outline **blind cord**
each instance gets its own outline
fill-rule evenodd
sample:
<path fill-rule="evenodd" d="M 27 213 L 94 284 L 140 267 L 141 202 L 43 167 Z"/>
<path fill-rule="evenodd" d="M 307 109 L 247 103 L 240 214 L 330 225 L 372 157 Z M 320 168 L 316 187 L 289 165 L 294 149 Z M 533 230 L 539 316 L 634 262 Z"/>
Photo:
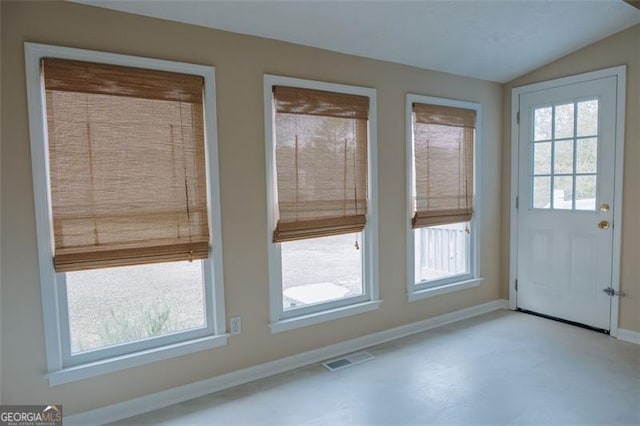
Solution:
<path fill-rule="evenodd" d="M 181 137 L 183 156 L 184 187 L 185 191 L 185 196 L 186 210 L 188 225 L 188 234 L 189 242 L 192 243 L 192 227 L 189 200 L 189 191 L 187 177 L 186 154 L 184 136 L 184 129 L 182 109 L 182 100 L 179 103 L 179 111 L 181 133 Z M 193 248 L 189 253 L 189 262 L 193 262 L 194 253 Z"/>
<path fill-rule="evenodd" d="M 354 136 L 353 141 L 354 139 L 354 158 L 353 156 L 354 162 L 354 194 L 355 212 L 357 216 L 358 210 L 357 187 L 357 175 L 358 177 L 357 168 L 357 158 L 356 160 L 357 152 L 357 141 L 358 139 L 356 134 L 357 130 L 356 123 L 355 125 L 355 120 L 352 120 L 352 131 Z M 358 235 L 356 232 L 356 238 L 354 246 L 356 250 L 359 250 Z M 346 138 L 345 143 L 346 145 Z"/>
<path fill-rule="evenodd" d="M 95 211 L 95 179 L 94 175 L 93 154 L 91 132 L 89 113 L 89 99 L 88 94 L 85 94 L 86 104 L 86 117 L 87 139 L 88 158 L 89 162 L 89 167 L 91 190 L 91 214 L 93 218 L 94 245 L 99 245 L 99 234 L 97 230 L 97 221 Z"/>

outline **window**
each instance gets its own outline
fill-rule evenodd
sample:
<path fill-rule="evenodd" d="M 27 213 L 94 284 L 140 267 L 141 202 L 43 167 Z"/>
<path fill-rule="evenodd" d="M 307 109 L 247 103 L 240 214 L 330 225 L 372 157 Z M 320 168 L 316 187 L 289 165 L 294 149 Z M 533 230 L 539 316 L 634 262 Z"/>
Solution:
<path fill-rule="evenodd" d="M 219 198 L 212 68 L 181 63 L 26 43 L 28 96 L 40 267 L 49 383 L 55 385 L 224 344 L 226 340 L 223 301 Z"/>
<path fill-rule="evenodd" d="M 478 167 L 480 108 L 479 104 L 415 95 L 407 95 L 407 156 L 408 208 L 409 212 L 407 229 L 408 271 L 408 293 L 411 301 L 469 287 L 479 284 L 477 244 L 479 239 L 478 219 L 480 198 L 477 193 L 478 183 Z"/>
<path fill-rule="evenodd" d="M 265 115 L 269 236 L 269 260 L 272 333 L 374 309 L 379 305 L 375 268 L 377 255 L 376 234 L 376 178 L 371 166 L 375 164 L 375 89 L 364 88 L 265 75 Z"/>
<path fill-rule="evenodd" d="M 532 196 L 531 205 L 536 209 L 596 211 L 596 206 L 598 129 L 598 99 L 588 99 L 565 104 L 540 107 L 533 110 L 533 138 L 532 143 L 533 173 L 531 173 Z"/>

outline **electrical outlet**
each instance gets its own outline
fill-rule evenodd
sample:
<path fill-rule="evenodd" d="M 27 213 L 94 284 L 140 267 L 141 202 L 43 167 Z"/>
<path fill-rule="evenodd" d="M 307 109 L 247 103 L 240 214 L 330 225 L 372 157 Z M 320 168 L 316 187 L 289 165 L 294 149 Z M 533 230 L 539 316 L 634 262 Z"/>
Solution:
<path fill-rule="evenodd" d="M 237 317 L 231 317 L 230 320 L 230 334 L 233 335 L 237 335 L 241 334 L 242 328 L 241 317 L 239 316 L 235 316 Z"/>

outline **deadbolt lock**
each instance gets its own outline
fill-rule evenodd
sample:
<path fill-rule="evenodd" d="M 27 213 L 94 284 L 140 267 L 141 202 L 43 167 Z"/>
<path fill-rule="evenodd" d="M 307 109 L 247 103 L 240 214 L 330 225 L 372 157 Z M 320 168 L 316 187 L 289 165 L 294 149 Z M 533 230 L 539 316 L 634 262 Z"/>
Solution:
<path fill-rule="evenodd" d="M 600 212 L 605 213 L 609 211 L 610 207 L 608 204 L 604 203 L 600 205 Z"/>
<path fill-rule="evenodd" d="M 597 226 L 601 229 L 604 230 L 608 229 L 610 225 L 608 221 L 604 220 L 603 220 L 599 222 Z"/>

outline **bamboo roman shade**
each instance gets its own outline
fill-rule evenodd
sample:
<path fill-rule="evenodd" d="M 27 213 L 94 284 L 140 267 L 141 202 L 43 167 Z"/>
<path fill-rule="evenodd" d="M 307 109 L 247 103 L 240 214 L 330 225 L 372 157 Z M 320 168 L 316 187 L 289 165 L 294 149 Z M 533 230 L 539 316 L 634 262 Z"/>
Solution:
<path fill-rule="evenodd" d="M 56 59 L 43 59 L 43 66 L 48 132 L 51 203 L 55 249 L 54 265 L 57 272 L 170 261 L 208 258 L 209 247 L 203 114 L 203 77 L 161 71 Z"/>
<path fill-rule="evenodd" d="M 357 232 L 362 231 L 366 224 L 367 202 L 367 150 L 369 97 L 292 87 L 275 86 L 274 91 L 275 119 L 275 144 L 278 204 L 279 218 L 273 236 L 273 242 L 280 242 Z"/>
<path fill-rule="evenodd" d="M 415 175 L 415 210 L 412 222 L 414 228 L 470 221 L 473 214 L 473 160 L 476 114 L 474 110 L 426 104 L 413 103 L 413 128 Z"/>

